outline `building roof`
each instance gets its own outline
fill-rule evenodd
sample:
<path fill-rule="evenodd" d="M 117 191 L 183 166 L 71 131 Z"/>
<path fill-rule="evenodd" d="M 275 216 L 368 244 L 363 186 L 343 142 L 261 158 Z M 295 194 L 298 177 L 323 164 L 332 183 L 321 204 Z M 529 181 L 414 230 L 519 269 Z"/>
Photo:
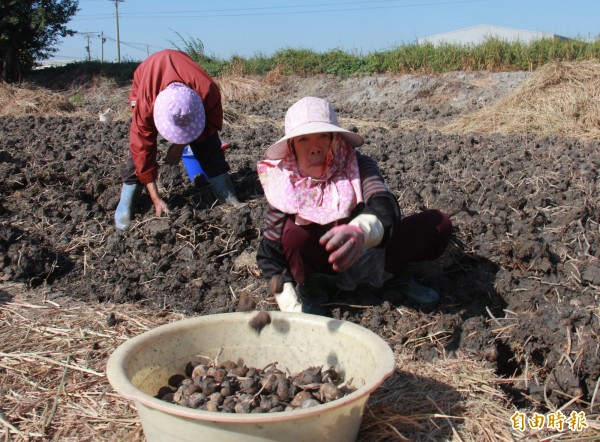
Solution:
<path fill-rule="evenodd" d="M 476 45 L 484 43 L 487 39 L 494 38 L 510 42 L 514 42 L 529 43 L 533 41 L 548 38 L 568 39 L 555 34 L 502 27 L 486 25 L 479 25 L 461 29 L 416 39 L 418 44 L 431 44 L 435 45 L 444 44 L 471 45 Z"/>

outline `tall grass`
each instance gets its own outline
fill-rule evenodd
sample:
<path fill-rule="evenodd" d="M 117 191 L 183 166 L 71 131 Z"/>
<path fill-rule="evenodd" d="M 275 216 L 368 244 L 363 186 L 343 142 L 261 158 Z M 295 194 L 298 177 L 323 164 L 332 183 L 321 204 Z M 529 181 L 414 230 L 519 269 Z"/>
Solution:
<path fill-rule="evenodd" d="M 479 45 L 404 45 L 388 50 L 363 54 L 350 53 L 337 49 L 321 52 L 299 48 L 284 48 L 269 56 L 259 53 L 251 57 L 233 56 L 228 60 L 207 54 L 203 43 L 198 39 L 191 37 L 187 39 L 179 35 L 182 43 L 177 48 L 187 53 L 212 76 L 233 75 L 265 75 L 274 70 L 284 75 L 310 76 L 320 74 L 329 74 L 346 78 L 353 75 L 370 74 L 441 73 L 455 71 L 507 71 L 534 70 L 550 62 L 563 62 L 600 60 L 600 37 L 591 42 L 580 40 L 565 40 L 557 38 L 544 39 L 528 43 L 510 43 L 496 39 L 490 39 Z M 101 75 L 115 79 L 120 83 L 125 79 L 130 79 L 136 64 L 132 62 L 118 64 L 93 61 L 74 64 L 80 73 Z M 44 71 L 69 69 L 70 65 L 60 68 L 49 68 Z"/>
<path fill-rule="evenodd" d="M 270 66 L 279 66 L 286 75 L 301 75 L 332 74 L 344 77 L 359 74 L 376 74 L 387 73 L 396 74 L 424 72 L 429 73 L 441 73 L 460 70 L 471 71 L 477 70 L 504 71 L 532 70 L 550 62 L 595 60 L 600 59 L 600 38 L 590 42 L 578 40 L 564 40 L 555 38 L 539 40 L 529 44 L 521 43 L 510 43 L 495 39 L 490 39 L 479 45 L 405 45 L 389 50 L 362 55 L 344 52 L 340 48 L 321 53 L 306 49 L 284 49 L 277 52 L 271 57 L 272 63 L 262 63 L 258 70 L 255 58 L 236 57 L 235 62 L 238 66 L 243 65 L 242 70 L 247 73 L 261 75 L 265 73 L 264 68 Z"/>
<path fill-rule="evenodd" d="M 227 64 L 227 62 L 216 57 L 207 55 L 205 49 L 203 42 L 197 38 L 191 37 L 187 39 L 177 32 L 177 34 L 182 43 L 182 47 L 171 41 L 175 48 L 187 53 L 190 57 L 206 70 L 210 75 L 215 76 L 219 75 L 224 69 Z"/>

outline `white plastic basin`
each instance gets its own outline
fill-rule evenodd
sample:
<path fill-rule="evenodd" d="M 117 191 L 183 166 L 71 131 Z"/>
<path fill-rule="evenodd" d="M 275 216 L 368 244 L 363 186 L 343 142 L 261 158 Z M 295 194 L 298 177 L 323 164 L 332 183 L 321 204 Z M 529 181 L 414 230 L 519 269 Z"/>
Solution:
<path fill-rule="evenodd" d="M 243 313 L 229 313 L 190 318 L 156 328 L 124 342 L 109 358 L 107 369 L 108 380 L 118 393 L 135 402 L 146 439 L 151 441 L 272 441 L 347 442 L 356 440 L 368 396 L 395 370 L 394 354 L 388 344 L 374 333 L 356 324 L 324 317 L 299 313 L 270 312 L 272 320 L 259 334 L 247 324 L 256 312 Z M 302 410 L 270 413 L 244 414 L 213 412 L 188 408 L 155 398 L 159 388 L 168 384 L 168 378 L 175 374 L 184 374 L 186 365 L 196 355 L 215 357 L 222 347 L 219 361 L 231 360 L 254 367 L 262 367 L 277 361 L 277 366 L 292 375 L 312 366 L 334 367 L 356 389 L 353 393 L 331 402 Z"/>

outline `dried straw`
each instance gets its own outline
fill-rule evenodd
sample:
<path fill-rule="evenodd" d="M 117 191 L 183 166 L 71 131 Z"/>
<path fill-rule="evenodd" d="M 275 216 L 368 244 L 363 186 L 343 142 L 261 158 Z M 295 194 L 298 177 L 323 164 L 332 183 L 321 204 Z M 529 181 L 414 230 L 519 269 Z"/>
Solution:
<path fill-rule="evenodd" d="M 260 79 L 241 76 L 224 75 L 217 78 L 216 81 L 220 88 L 222 97 L 224 102 L 230 101 L 251 102 L 256 102 L 264 99 L 272 93 L 272 87 Z"/>
<path fill-rule="evenodd" d="M 450 133 L 498 133 L 508 135 L 558 136 L 583 140 L 600 140 L 600 63 L 589 61 L 566 63 L 551 63 L 542 67 L 531 75 L 528 80 L 515 91 L 488 107 L 461 118 L 443 127 L 441 132 Z"/>
<path fill-rule="evenodd" d="M 56 92 L 29 84 L 23 84 L 19 86 L 4 83 L 0 83 L 0 115 L 9 115 L 19 117 L 30 115 L 49 117 L 54 116 L 88 117 L 97 118 L 99 113 L 109 109 L 113 112 L 112 116 L 113 120 L 128 120 L 131 116 L 129 105 L 129 86 L 118 87 L 110 80 L 95 76 L 90 82 L 83 85 L 72 85 L 69 89 L 62 92 Z M 233 108 L 226 103 L 230 101 L 257 102 L 269 96 L 272 88 L 266 81 L 245 77 L 223 76 L 216 79 L 220 87 L 224 104 L 226 121 L 253 121 L 235 114 Z"/>
<path fill-rule="evenodd" d="M 113 440 L 140 441 L 145 440 L 133 404 L 114 392 L 107 381 L 104 370 L 109 356 L 122 342 L 157 326 L 182 319 L 184 314 L 133 304 L 87 304 L 64 298 L 49 300 L 49 293 L 28 291 L 21 284 L 5 284 L 0 286 L 0 390 L 0 439 L 15 441 L 47 440 L 52 441 Z M 419 440 L 490 441 L 516 440 L 531 436 L 511 429 L 510 417 L 514 411 L 498 386 L 499 381 L 490 369 L 466 357 L 444 358 L 428 363 L 415 360 L 409 347 L 397 347 L 395 351 L 397 358 L 397 371 L 370 397 L 359 435 L 359 441 Z M 589 428 L 579 435 L 592 439 L 600 436 L 600 422 L 597 415 L 588 417 Z M 536 437 L 551 437 L 551 433 L 536 433 Z M 574 437 L 576 432 L 562 435 Z"/>
<path fill-rule="evenodd" d="M 40 116 L 61 116 L 72 115 L 76 112 L 76 108 L 69 100 L 59 93 L 49 91 L 45 89 L 29 86 L 24 87 L 0 82 L 0 115 L 22 117 L 31 115 Z"/>
<path fill-rule="evenodd" d="M 0 343 L 0 390 L 2 401 L 0 420 L 0 434 L 5 436 L 4 440 L 25 441 L 37 439 L 52 440 L 144 440 L 136 413 L 131 403 L 114 393 L 109 385 L 104 372 L 108 357 L 120 343 L 155 326 L 180 319 L 183 315 L 165 311 L 145 310 L 133 305 L 92 305 L 68 302 L 68 306 L 38 296 L 31 300 L 23 291 L 23 287 L 11 283 L 0 288 Z M 109 319 L 116 316 L 117 323 L 111 327 Z"/>
<path fill-rule="evenodd" d="M 537 70 L 520 88 L 486 108 L 460 118 L 443 127 L 441 131 L 447 133 L 497 133 L 509 135 L 557 136 L 587 140 L 600 140 L 600 63 L 589 61 L 566 63 L 550 63 Z M 72 89 L 61 93 L 25 84 L 19 87 L 8 84 L 0 84 L 0 115 L 24 116 L 29 115 L 90 117 L 97 118 L 98 113 L 110 108 L 114 111 L 113 118 L 117 120 L 126 120 L 130 118 L 128 103 L 128 87 L 116 88 L 110 81 L 96 77 L 91 83 L 84 86 L 73 85 Z M 229 124 L 254 126 L 269 125 L 279 127 L 278 123 L 265 118 L 238 114 L 228 103 L 233 101 L 248 102 L 258 102 L 266 99 L 272 95 L 274 85 L 282 80 L 276 69 L 274 74 L 256 78 L 242 75 L 226 75 L 216 78 L 223 96 L 225 119 Z M 413 121 L 402 122 L 401 131 L 422 128 L 424 123 Z M 343 124 L 352 123 L 361 130 L 369 128 L 375 123 L 349 121 Z"/>

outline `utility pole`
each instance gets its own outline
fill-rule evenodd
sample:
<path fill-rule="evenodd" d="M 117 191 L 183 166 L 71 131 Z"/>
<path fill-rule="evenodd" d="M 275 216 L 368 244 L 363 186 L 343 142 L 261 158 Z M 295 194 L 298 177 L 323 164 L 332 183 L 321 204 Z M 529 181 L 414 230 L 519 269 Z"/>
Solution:
<path fill-rule="evenodd" d="M 106 42 L 106 38 L 104 38 L 103 33 L 103 31 L 102 30 L 100 35 L 101 41 L 101 61 L 103 64 L 104 60 L 104 43 Z"/>
<path fill-rule="evenodd" d="M 116 24 L 116 32 L 117 52 L 117 62 L 120 63 L 120 47 L 119 20 L 118 3 L 120 2 L 124 2 L 124 0 L 108 0 L 110 1 L 114 1 L 115 6 Z"/>
<path fill-rule="evenodd" d="M 90 33 L 87 33 L 86 36 L 87 43 L 86 50 L 88 54 L 87 59 L 87 61 L 91 61 L 91 56 L 90 39 Z"/>
<path fill-rule="evenodd" d="M 91 39 L 92 37 L 96 37 L 98 34 L 98 32 L 92 31 L 88 32 L 75 32 L 75 34 L 79 35 L 83 35 L 86 40 L 87 44 L 84 48 L 87 53 L 87 61 L 91 61 Z"/>

